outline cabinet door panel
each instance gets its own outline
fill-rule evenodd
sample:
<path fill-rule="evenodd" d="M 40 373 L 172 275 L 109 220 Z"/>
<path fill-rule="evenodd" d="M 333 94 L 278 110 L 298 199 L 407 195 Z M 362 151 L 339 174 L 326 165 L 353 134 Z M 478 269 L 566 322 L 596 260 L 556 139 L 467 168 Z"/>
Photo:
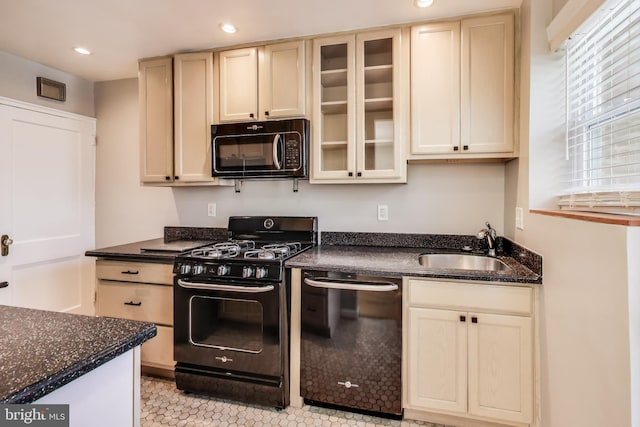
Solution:
<path fill-rule="evenodd" d="M 401 33 L 398 29 L 365 33 L 356 35 L 356 160 L 357 176 L 363 179 L 402 179 L 404 168 L 402 162 L 401 135 L 402 118 L 400 114 L 402 65 L 401 46 Z"/>
<path fill-rule="evenodd" d="M 532 321 L 530 317 L 486 314 L 468 314 L 473 318 L 477 318 L 477 323 L 469 323 L 469 413 L 501 420 L 527 423 L 531 422 L 532 404 Z"/>
<path fill-rule="evenodd" d="M 188 54 L 176 55 L 174 59 L 175 69 L 175 97 L 174 101 L 175 107 L 175 177 L 182 182 L 214 181 L 211 175 L 211 157 L 210 126 L 213 121 L 213 63 L 212 52 L 201 52 Z"/>
<path fill-rule="evenodd" d="M 154 60 L 141 61 L 139 65 L 139 101 L 141 153 L 141 182 L 168 182 L 173 180 L 173 81 L 172 58 L 162 58 Z"/>
<path fill-rule="evenodd" d="M 259 112 L 265 114 L 265 118 L 276 118 L 300 116 L 304 116 L 305 112 L 306 69 L 305 64 L 305 41 L 299 41 L 265 46 L 264 67 L 261 71 L 262 80 L 260 85 L 261 95 L 260 103 L 265 111 Z"/>
<path fill-rule="evenodd" d="M 173 328 L 171 327 L 157 325 L 157 335 L 153 338 L 142 344 L 141 351 L 141 363 L 146 366 L 150 366 L 158 368 L 169 369 L 173 369 L 175 364 L 173 357 L 173 348 L 174 344 L 173 339 Z"/>
<path fill-rule="evenodd" d="M 467 409 L 467 327 L 466 322 L 460 320 L 460 316 L 467 316 L 464 312 L 418 308 L 409 308 L 408 367 L 408 386 L 407 407 L 413 408 L 466 413 Z"/>
<path fill-rule="evenodd" d="M 453 153 L 453 148 L 459 145 L 460 137 L 460 22 L 424 25 L 412 28 L 411 37 L 411 91 L 412 131 L 411 154 Z"/>
<path fill-rule="evenodd" d="M 257 48 L 247 48 L 220 52 L 219 57 L 220 95 L 220 121 L 224 122 L 257 120 L 258 92 L 258 73 Z"/>
<path fill-rule="evenodd" d="M 346 180 L 355 178 L 355 37 L 351 35 L 320 39 L 315 39 L 313 43 L 313 97 L 314 101 L 312 151 L 312 180 Z"/>
<path fill-rule="evenodd" d="M 469 152 L 484 153 L 513 151 L 514 91 L 514 15 L 498 15 L 495 16 L 475 18 L 462 21 L 461 102 L 462 107 L 461 124 L 461 145 L 469 146 Z"/>

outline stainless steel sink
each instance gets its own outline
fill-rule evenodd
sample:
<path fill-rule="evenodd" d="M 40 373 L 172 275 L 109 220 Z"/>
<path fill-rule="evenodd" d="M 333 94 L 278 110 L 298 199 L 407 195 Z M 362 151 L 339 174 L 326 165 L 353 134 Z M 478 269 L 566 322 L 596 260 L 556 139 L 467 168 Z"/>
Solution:
<path fill-rule="evenodd" d="M 505 271 L 509 271 L 512 269 L 502 261 L 496 258 L 486 256 L 457 254 L 423 254 L 419 256 L 419 263 L 427 269 L 444 269 L 467 270 L 471 270 L 492 271 L 496 272 Z"/>

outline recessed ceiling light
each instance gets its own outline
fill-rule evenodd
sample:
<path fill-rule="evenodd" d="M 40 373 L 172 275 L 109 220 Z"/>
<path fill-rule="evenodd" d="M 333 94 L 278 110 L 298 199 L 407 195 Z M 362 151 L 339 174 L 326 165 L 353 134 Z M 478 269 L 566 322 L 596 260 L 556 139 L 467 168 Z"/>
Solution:
<path fill-rule="evenodd" d="M 415 0 L 415 6 L 419 7 L 420 8 L 425 8 L 429 7 L 433 4 L 434 0 Z"/>
<path fill-rule="evenodd" d="M 90 55 L 91 53 L 88 49 L 81 47 L 75 47 L 74 50 L 76 52 L 83 55 Z"/>
<path fill-rule="evenodd" d="M 224 23 L 220 24 L 220 29 L 225 32 L 231 34 L 235 33 L 237 31 L 236 27 L 232 24 L 228 23 Z"/>

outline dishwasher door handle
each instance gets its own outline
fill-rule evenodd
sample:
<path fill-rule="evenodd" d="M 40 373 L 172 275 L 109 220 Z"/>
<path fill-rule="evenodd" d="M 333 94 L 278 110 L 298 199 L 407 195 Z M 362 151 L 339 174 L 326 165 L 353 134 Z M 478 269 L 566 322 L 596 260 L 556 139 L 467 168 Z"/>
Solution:
<path fill-rule="evenodd" d="M 349 282 L 344 282 L 329 280 L 321 280 L 309 278 L 305 278 L 304 283 L 311 286 L 319 288 L 339 289 L 344 290 L 365 291 L 384 292 L 393 291 L 398 289 L 398 285 L 390 282 L 379 282 L 373 281 L 361 282 L 357 281 Z"/>

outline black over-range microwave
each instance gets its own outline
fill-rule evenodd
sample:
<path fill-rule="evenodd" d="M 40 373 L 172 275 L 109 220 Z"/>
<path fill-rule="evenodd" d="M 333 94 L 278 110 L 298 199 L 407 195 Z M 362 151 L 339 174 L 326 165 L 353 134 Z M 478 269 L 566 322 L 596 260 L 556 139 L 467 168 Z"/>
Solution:
<path fill-rule="evenodd" d="M 212 176 L 224 178 L 308 178 L 309 120 L 305 119 L 280 120 L 212 125 L 211 129 L 212 139 Z"/>

